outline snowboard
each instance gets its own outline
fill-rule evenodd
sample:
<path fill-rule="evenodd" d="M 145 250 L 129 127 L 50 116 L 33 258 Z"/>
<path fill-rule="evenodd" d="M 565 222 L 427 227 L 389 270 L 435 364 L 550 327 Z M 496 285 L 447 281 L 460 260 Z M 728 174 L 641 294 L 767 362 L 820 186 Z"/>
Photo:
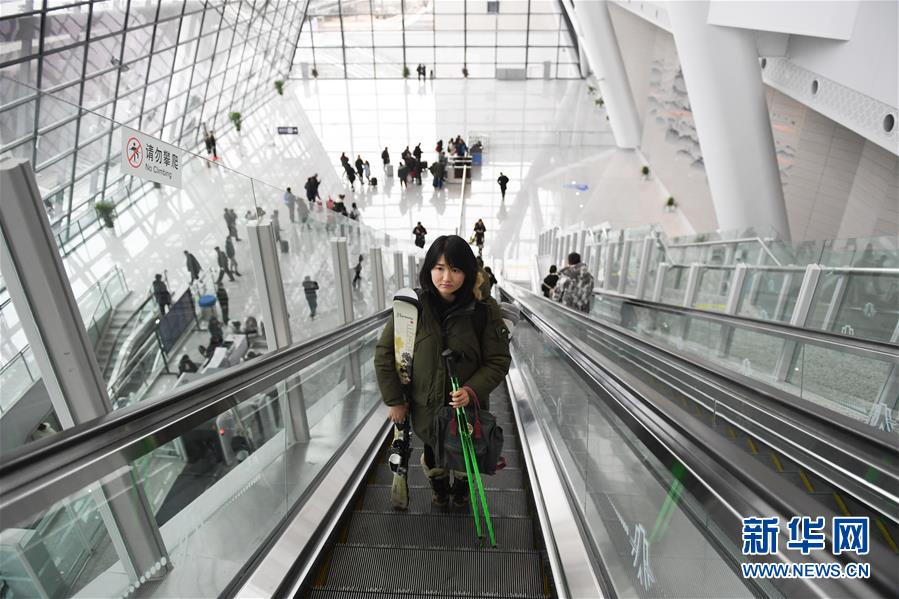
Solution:
<path fill-rule="evenodd" d="M 400 382 L 407 389 L 412 383 L 412 362 L 417 324 L 420 312 L 419 298 L 412 288 L 402 288 L 394 295 L 393 302 L 394 332 L 394 348 L 395 366 Z M 394 424 L 394 435 L 388 459 L 393 475 L 390 497 L 393 507 L 398 510 L 406 510 L 408 506 L 408 467 L 411 454 L 411 445 L 409 415 L 401 425 Z"/>

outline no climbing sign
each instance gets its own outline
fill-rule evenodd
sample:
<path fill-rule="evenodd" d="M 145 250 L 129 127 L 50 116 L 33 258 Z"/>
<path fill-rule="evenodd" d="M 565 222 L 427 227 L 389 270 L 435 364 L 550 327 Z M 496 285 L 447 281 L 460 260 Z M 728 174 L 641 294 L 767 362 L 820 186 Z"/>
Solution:
<path fill-rule="evenodd" d="M 123 172 L 155 182 L 181 188 L 181 153 L 179 149 L 158 139 L 127 127 L 123 126 L 121 139 L 122 157 L 121 167 Z"/>

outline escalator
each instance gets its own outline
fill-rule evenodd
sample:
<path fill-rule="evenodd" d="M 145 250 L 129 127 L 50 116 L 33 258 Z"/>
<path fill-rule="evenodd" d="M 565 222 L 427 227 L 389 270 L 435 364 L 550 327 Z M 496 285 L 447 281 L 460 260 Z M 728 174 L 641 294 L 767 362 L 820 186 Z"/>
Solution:
<path fill-rule="evenodd" d="M 513 332 L 513 365 L 505 384 L 491 393 L 491 408 L 504 430 L 506 469 L 484 479 L 498 547 L 486 547 L 477 540 L 471 514 L 432 508 L 430 487 L 417 463 L 422 442 L 413 438 L 409 512 L 393 512 L 388 498 L 392 474 L 385 462 L 389 431 L 373 371 L 374 346 L 388 313 L 378 313 L 316 339 L 256 359 L 150 401 L 69 430 L 0 461 L 0 511 L 7 536 L 15 532 L 26 552 L 2 557 L 4 578 L 21 559 L 35 575 L 10 579 L 22 596 L 268 596 L 362 599 L 368 597 L 730 597 L 890 596 L 896 587 L 894 552 L 872 532 L 870 581 L 758 580 L 740 577 L 740 515 L 845 514 L 832 497 L 838 493 L 849 514 L 866 513 L 881 520 L 889 535 L 897 514 L 888 504 L 896 470 L 872 458 L 875 448 L 891 459 L 895 453 L 838 426 L 818 445 L 805 444 L 826 422 L 768 409 L 743 386 L 655 351 L 632 337 L 515 290 L 525 318 Z M 76 586 L 51 574 L 67 547 L 33 534 L 36 515 L 62 509 L 76 500 L 82 503 L 81 518 L 109 526 L 104 552 L 87 551 L 89 580 Z M 162 458 L 190 461 L 192 441 L 198 429 L 222 445 L 220 475 L 187 491 L 173 485 L 171 471 L 152 479 Z M 229 422 L 241 426 L 249 443 L 244 458 L 235 459 Z M 879 478 L 873 482 L 857 469 L 867 462 Z M 829 564 L 844 559 L 822 554 L 812 559 Z M 28 584 L 43 585 L 43 591 L 24 592 Z M 758 561 L 784 561 L 782 552 Z"/>
<path fill-rule="evenodd" d="M 505 388 L 501 386 L 490 395 L 491 408 L 504 432 L 504 444 L 507 467 L 494 475 L 483 477 L 497 542 L 497 548 L 488 548 L 478 539 L 470 509 L 460 511 L 432 506 L 430 486 L 417 462 L 422 450 L 422 441 L 414 437 L 409 476 L 410 507 L 406 513 L 392 511 L 389 497 L 392 473 L 384 459 L 386 448 L 372 470 L 366 485 L 338 535 L 338 540 L 324 556 L 312 586 L 302 595 L 311 599 L 360 599 L 368 597 L 426 597 L 440 594 L 458 597 L 506 597 L 541 598 L 554 596 L 549 568 L 534 514 L 526 473 L 519 467 L 521 458 L 510 401 Z"/>

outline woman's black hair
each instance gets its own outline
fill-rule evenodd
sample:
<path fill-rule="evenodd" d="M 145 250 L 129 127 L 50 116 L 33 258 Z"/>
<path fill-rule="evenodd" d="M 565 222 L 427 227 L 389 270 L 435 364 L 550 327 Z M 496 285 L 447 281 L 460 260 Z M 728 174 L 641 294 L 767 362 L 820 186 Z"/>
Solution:
<path fill-rule="evenodd" d="M 473 295 L 473 291 L 477 280 L 478 266 L 474 253 L 466 240 L 456 235 L 444 235 L 434 240 L 427 252 L 419 276 L 419 283 L 422 289 L 439 298 L 439 292 L 432 282 L 431 271 L 437 263 L 441 255 L 448 266 L 462 270 L 465 276 L 463 284 L 455 294 L 456 300 L 468 301 Z"/>

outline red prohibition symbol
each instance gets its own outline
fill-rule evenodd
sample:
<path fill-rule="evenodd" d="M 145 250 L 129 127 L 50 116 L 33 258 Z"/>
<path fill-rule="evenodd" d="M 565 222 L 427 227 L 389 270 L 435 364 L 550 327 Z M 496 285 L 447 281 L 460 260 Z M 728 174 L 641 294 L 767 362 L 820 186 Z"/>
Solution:
<path fill-rule="evenodd" d="M 143 158 L 142 151 L 142 144 L 136 137 L 132 136 L 129 139 L 126 145 L 126 157 L 130 165 L 134 168 L 138 168 L 142 163 Z"/>

